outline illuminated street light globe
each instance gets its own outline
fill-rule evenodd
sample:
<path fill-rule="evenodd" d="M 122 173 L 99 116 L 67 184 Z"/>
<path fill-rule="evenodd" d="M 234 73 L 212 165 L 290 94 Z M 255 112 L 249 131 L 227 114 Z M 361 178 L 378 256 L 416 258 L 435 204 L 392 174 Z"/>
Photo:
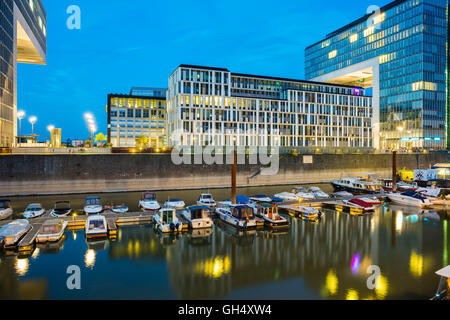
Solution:
<path fill-rule="evenodd" d="M 17 118 L 20 120 L 22 120 L 26 115 L 25 111 L 21 110 L 17 111 Z"/>
<path fill-rule="evenodd" d="M 36 116 L 31 116 L 30 118 L 29 116 L 29 121 L 31 124 L 35 124 L 37 121 L 38 120 Z"/>
<path fill-rule="evenodd" d="M 55 129 L 55 126 L 53 125 L 48 125 L 47 128 L 48 131 L 51 132 Z"/>

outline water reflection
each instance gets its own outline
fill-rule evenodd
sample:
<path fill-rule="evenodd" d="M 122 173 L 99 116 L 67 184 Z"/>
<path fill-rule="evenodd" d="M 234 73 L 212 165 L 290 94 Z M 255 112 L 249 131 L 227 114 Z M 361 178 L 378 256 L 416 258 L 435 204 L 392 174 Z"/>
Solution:
<path fill-rule="evenodd" d="M 446 213 L 385 206 L 371 216 L 355 217 L 348 214 L 327 210 L 325 218 L 316 225 L 290 216 L 291 229 L 279 233 L 257 230 L 245 233 L 220 222 L 211 230 L 198 230 L 180 235 L 162 235 L 155 232 L 151 226 L 123 227 L 118 230 L 118 240 L 112 243 L 107 240 L 88 242 L 80 234 L 68 232 L 62 241 L 51 245 L 39 246 L 30 259 L 14 259 L 14 264 L 7 267 L 7 257 L 2 257 L 0 264 L 0 279 L 12 284 L 0 286 L 0 295 L 6 296 L 4 291 L 14 286 L 43 278 L 50 282 L 54 278 L 50 268 L 65 268 L 68 261 L 83 261 L 92 276 L 85 279 L 83 285 L 87 288 L 81 298 L 130 298 L 136 295 L 143 299 L 160 299 L 163 291 L 166 297 L 184 299 L 239 298 L 239 293 L 245 291 L 248 298 L 290 299 L 303 298 L 346 299 L 350 300 L 371 299 L 386 299 L 429 298 L 434 293 L 438 280 L 433 273 L 448 262 L 448 218 Z M 381 274 L 376 281 L 374 290 L 370 290 L 367 285 L 369 267 L 374 265 L 380 266 Z M 51 299 L 66 297 L 69 293 L 52 285 Z M 63 274 L 59 281 L 66 281 Z M 287 283 L 297 283 L 288 287 Z"/>

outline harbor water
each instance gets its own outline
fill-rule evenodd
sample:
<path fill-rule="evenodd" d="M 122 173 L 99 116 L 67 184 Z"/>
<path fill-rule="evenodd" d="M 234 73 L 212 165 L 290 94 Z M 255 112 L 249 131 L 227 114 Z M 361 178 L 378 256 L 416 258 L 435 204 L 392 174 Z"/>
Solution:
<path fill-rule="evenodd" d="M 239 232 L 229 226 L 217 223 L 212 230 L 195 231 L 173 236 L 162 236 L 154 231 L 151 225 L 120 227 L 115 241 L 105 240 L 87 243 L 83 231 L 67 231 L 62 241 L 49 245 L 39 245 L 30 256 L 19 256 L 16 252 L 3 251 L 0 256 L 0 299 L 303 299 L 430 299 L 436 291 L 440 279 L 433 273 L 449 263 L 450 244 L 449 233 L 449 212 L 401 207 L 386 203 L 372 215 L 360 217 L 328 210 L 322 220 L 313 224 L 290 216 L 291 228 L 278 234 L 263 230 Z M 16 214 L 22 212 L 28 204 L 38 202 L 49 210 L 57 200 L 70 200 L 74 208 L 82 210 L 86 195 L 11 198 Z M 158 200 L 162 203 L 170 197 L 181 198 L 189 205 L 195 203 L 200 193 L 209 191 L 218 201 L 229 198 L 230 190 L 218 190 L 157 192 Z M 139 193 L 101 194 L 103 202 L 125 203 L 133 211 L 138 211 Z M 249 196 L 257 194 L 271 195 L 284 191 L 291 191 L 291 186 L 240 188 L 237 193 Z M 71 289 L 68 280 L 71 276 L 67 269 L 71 266 L 79 266 L 81 289 Z M 330 185 L 320 185 L 325 192 L 332 192 Z M 379 270 L 380 276 L 373 277 Z"/>

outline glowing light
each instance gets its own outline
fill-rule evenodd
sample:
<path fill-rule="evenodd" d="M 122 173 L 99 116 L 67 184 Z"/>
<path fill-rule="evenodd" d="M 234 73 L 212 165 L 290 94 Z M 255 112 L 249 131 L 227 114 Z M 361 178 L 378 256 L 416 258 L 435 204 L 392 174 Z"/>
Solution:
<path fill-rule="evenodd" d="M 329 294 L 329 295 L 333 295 L 337 294 L 338 290 L 339 283 L 338 279 L 334 270 L 333 269 L 329 271 L 326 277 L 325 286 Z"/>
<path fill-rule="evenodd" d="M 72 234 L 73 236 L 73 240 L 76 240 L 77 238 L 77 234 L 74 230 Z"/>
<path fill-rule="evenodd" d="M 49 125 L 48 124 L 47 129 L 50 133 L 55 129 L 55 126 L 53 125 Z"/>
<path fill-rule="evenodd" d="M 410 260 L 410 271 L 413 276 L 419 278 L 423 275 L 424 265 L 424 260 L 423 256 L 418 254 L 413 250 L 411 253 Z"/>
<path fill-rule="evenodd" d="M 30 123 L 34 125 L 37 121 L 38 120 L 36 116 L 30 116 L 32 117 L 28 117 L 30 118 L 28 119 Z"/>
<path fill-rule="evenodd" d="M 209 278 L 217 279 L 222 277 L 230 272 L 231 266 L 230 258 L 228 257 L 217 257 L 208 259 L 205 261 L 199 262 L 195 264 L 194 269 L 195 273 L 204 275 Z"/>
<path fill-rule="evenodd" d="M 358 35 L 357 33 L 350 36 L 350 43 L 353 43 L 357 41 L 358 39 Z"/>
<path fill-rule="evenodd" d="M 358 292 L 354 289 L 349 289 L 347 292 L 346 296 L 346 300 L 359 300 L 359 296 Z"/>
<path fill-rule="evenodd" d="M 334 50 L 330 52 L 329 55 L 329 59 L 332 59 L 336 57 L 337 55 L 337 50 Z"/>
<path fill-rule="evenodd" d="M 22 110 L 18 110 L 20 111 L 17 111 L 17 117 L 20 121 L 21 120 L 26 116 L 26 112 Z"/>
<path fill-rule="evenodd" d="M 40 249 L 38 248 L 36 248 L 33 253 L 32 256 L 32 258 L 36 260 L 38 258 L 40 251 Z"/>
<path fill-rule="evenodd" d="M 384 13 L 381 14 L 373 18 L 373 22 L 374 24 L 378 24 L 384 21 L 385 19 L 386 14 Z"/>
<path fill-rule="evenodd" d="M 29 263 L 28 259 L 17 259 L 15 265 L 16 272 L 19 276 L 23 276 L 26 275 L 29 269 Z"/>
<path fill-rule="evenodd" d="M 395 223 L 395 228 L 397 232 L 401 233 L 403 225 L 403 212 L 399 211 L 396 216 Z"/>
<path fill-rule="evenodd" d="M 387 279 L 387 278 L 382 275 L 380 275 L 377 279 L 376 281 L 375 290 L 376 295 L 379 300 L 384 300 L 388 293 L 389 283 Z"/>
<path fill-rule="evenodd" d="M 86 251 L 85 258 L 85 263 L 86 267 L 90 267 L 90 268 L 94 267 L 96 259 L 96 254 L 94 250 L 90 249 Z"/>
<path fill-rule="evenodd" d="M 352 272 L 354 275 L 358 274 L 358 273 L 360 266 L 361 259 L 359 254 L 357 252 L 353 257 L 351 265 Z"/>

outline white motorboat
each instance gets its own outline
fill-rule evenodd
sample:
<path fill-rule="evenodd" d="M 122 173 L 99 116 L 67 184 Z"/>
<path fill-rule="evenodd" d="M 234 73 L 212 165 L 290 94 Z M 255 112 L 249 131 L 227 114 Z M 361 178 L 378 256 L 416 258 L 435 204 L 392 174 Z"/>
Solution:
<path fill-rule="evenodd" d="M 32 227 L 28 220 L 23 219 L 19 219 L 12 222 L 0 228 L 0 243 L 3 243 L 4 246 L 12 246 L 19 242 L 19 241 Z"/>
<path fill-rule="evenodd" d="M 182 222 L 178 219 L 175 208 L 167 207 L 159 210 L 160 211 L 153 216 L 153 222 L 158 230 L 162 233 L 175 233 L 183 231 L 183 226 Z"/>
<path fill-rule="evenodd" d="M 181 199 L 170 199 L 166 201 L 164 205 L 166 207 L 173 208 L 179 210 L 183 209 L 185 206 L 185 202 Z"/>
<path fill-rule="evenodd" d="M 295 193 L 299 200 L 314 200 L 315 198 L 314 194 L 312 193 L 307 192 L 305 188 L 301 187 L 297 187 L 293 189 L 292 192 Z"/>
<path fill-rule="evenodd" d="M 124 204 L 120 205 L 113 205 L 111 206 L 111 210 L 113 213 L 120 214 L 124 214 L 128 212 L 129 210 L 129 208 Z"/>
<path fill-rule="evenodd" d="M 189 224 L 189 228 L 194 229 L 211 228 L 214 223 L 210 216 L 210 209 L 205 206 L 191 206 L 181 212 L 180 214 Z"/>
<path fill-rule="evenodd" d="M 299 198 L 296 194 L 287 192 L 283 192 L 275 195 L 275 197 L 277 197 L 284 200 L 285 201 L 298 201 L 299 199 Z"/>
<path fill-rule="evenodd" d="M 353 194 L 345 191 L 341 191 L 339 192 L 335 192 L 331 195 L 333 195 L 333 197 L 338 198 L 350 198 L 354 196 Z"/>
<path fill-rule="evenodd" d="M 211 194 L 201 194 L 199 198 L 198 199 L 197 204 L 201 206 L 204 206 L 212 208 L 216 207 L 217 203 L 216 202 Z"/>
<path fill-rule="evenodd" d="M 398 183 L 397 181 L 397 190 L 401 192 L 411 191 L 415 191 L 419 188 L 417 184 L 418 183 L 411 183 L 403 181 L 399 181 Z M 393 180 L 391 179 L 383 179 L 382 182 L 382 187 L 385 191 L 390 192 L 394 191 L 393 190 Z"/>
<path fill-rule="evenodd" d="M 13 210 L 11 206 L 11 204 L 9 200 L 0 200 L 0 220 L 4 220 L 8 218 L 13 214 Z"/>
<path fill-rule="evenodd" d="M 60 219 L 56 219 L 52 220 L 48 220 L 42 225 L 38 235 L 37 234 L 36 241 L 38 243 L 52 242 L 56 242 L 58 241 L 63 237 L 64 233 L 65 230 L 68 224 L 68 222 Z"/>
<path fill-rule="evenodd" d="M 250 206 L 254 206 L 254 211 L 256 211 L 256 215 L 264 219 L 265 222 L 265 226 L 271 229 L 277 229 L 286 228 L 290 226 L 288 220 L 281 216 L 278 211 L 278 207 L 273 205 L 269 203 L 257 203 Z"/>
<path fill-rule="evenodd" d="M 382 184 L 377 180 L 373 178 L 375 174 L 364 173 L 366 174 L 359 174 L 363 177 L 353 178 L 345 178 L 338 180 L 332 181 L 332 184 L 336 192 L 341 191 L 346 191 L 355 194 L 376 194 L 381 192 L 382 188 Z"/>
<path fill-rule="evenodd" d="M 142 193 L 140 202 L 139 203 L 139 207 L 140 207 L 142 211 L 147 211 L 152 212 L 157 211 L 161 209 L 161 207 L 158 201 L 155 193 L 147 192 L 143 193 Z"/>
<path fill-rule="evenodd" d="M 231 204 L 230 206 L 220 207 L 216 209 L 216 213 L 217 213 L 220 220 L 240 229 L 248 229 L 257 227 L 256 220 L 253 209 L 250 206 L 237 204 L 235 205 Z"/>
<path fill-rule="evenodd" d="M 272 198 L 271 198 L 266 195 L 257 195 L 250 197 L 250 200 L 256 202 L 264 202 L 268 203 L 272 202 Z"/>
<path fill-rule="evenodd" d="M 440 206 L 450 206 L 450 194 L 448 190 L 446 190 L 439 188 L 420 188 L 416 191 L 419 193 L 423 196 L 427 197 L 433 205 Z"/>
<path fill-rule="evenodd" d="M 387 197 L 394 203 L 409 206 L 422 207 L 420 208 L 427 207 L 428 207 L 433 205 L 431 201 L 427 198 L 419 194 L 418 192 L 414 191 L 409 191 L 402 193 L 398 193 L 388 194 Z"/>
<path fill-rule="evenodd" d="M 327 193 L 323 192 L 319 187 L 310 187 L 307 191 L 309 192 L 307 193 L 312 193 L 315 197 L 315 199 L 329 199 L 330 197 Z"/>
<path fill-rule="evenodd" d="M 108 233 L 107 224 L 106 218 L 104 216 L 100 215 L 92 215 L 87 218 L 85 226 L 85 233 L 87 238 L 102 238 L 107 237 Z"/>
<path fill-rule="evenodd" d="M 23 217 L 26 219 L 31 219 L 39 217 L 46 213 L 46 211 L 42 206 L 41 204 L 30 204 L 26 209 L 24 212 Z"/>
<path fill-rule="evenodd" d="M 89 215 L 94 214 L 100 214 L 103 210 L 103 208 L 101 202 L 101 198 L 99 197 L 87 197 L 84 209 L 84 212 Z"/>
<path fill-rule="evenodd" d="M 380 206 L 383 202 L 380 199 L 376 198 L 365 197 L 363 198 L 358 198 L 361 200 L 367 203 L 368 204 L 376 206 Z"/>
<path fill-rule="evenodd" d="M 65 217 L 69 215 L 72 212 L 71 205 L 70 201 L 60 201 L 56 202 L 54 207 L 50 213 L 51 216 L 57 218 L 61 217 Z"/>
<path fill-rule="evenodd" d="M 315 222 L 319 220 L 323 215 L 323 213 L 317 209 L 313 207 L 306 207 L 300 206 L 299 208 L 298 206 L 299 213 L 302 219 L 305 220 Z"/>

